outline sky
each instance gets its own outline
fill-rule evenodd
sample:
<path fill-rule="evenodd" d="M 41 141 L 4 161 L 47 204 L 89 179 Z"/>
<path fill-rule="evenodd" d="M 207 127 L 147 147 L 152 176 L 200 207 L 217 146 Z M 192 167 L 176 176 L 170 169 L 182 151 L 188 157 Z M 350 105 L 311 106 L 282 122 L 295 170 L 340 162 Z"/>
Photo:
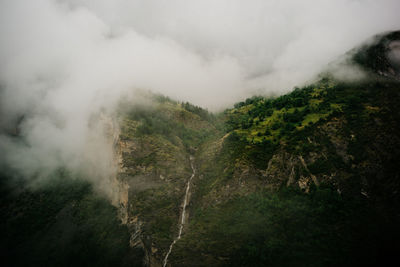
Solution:
<path fill-rule="evenodd" d="M 0 0 L 0 150 L 7 151 L 0 158 L 3 163 L 15 167 L 27 176 L 66 165 L 75 168 L 99 160 L 96 150 L 110 153 L 102 136 L 94 137 L 89 121 L 101 109 L 112 110 L 120 98 L 136 89 L 144 89 L 163 94 L 180 101 L 188 101 L 213 111 L 218 111 L 255 94 L 277 95 L 289 92 L 292 88 L 309 82 L 329 63 L 372 36 L 382 32 L 400 29 L 400 0 L 254 0 L 248 1 L 228 0 L 44 0 Z M 21 116 L 25 116 L 19 128 L 26 141 L 22 144 L 7 136 Z"/>

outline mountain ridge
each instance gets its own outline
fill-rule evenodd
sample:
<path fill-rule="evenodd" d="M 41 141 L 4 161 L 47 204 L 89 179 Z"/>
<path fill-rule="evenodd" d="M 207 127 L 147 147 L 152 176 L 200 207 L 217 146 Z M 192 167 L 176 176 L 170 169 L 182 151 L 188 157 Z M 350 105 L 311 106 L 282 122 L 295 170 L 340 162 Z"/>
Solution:
<path fill-rule="evenodd" d="M 378 69 L 371 68 L 369 77 L 363 81 L 351 82 L 338 81 L 328 75 L 311 85 L 296 89 L 292 93 L 273 99 L 254 97 L 239 103 L 214 118 L 211 123 L 216 125 L 205 140 L 197 142 L 196 164 L 199 174 L 194 180 L 192 199 L 189 208 L 190 220 L 187 232 L 177 244 L 170 256 L 171 266 L 241 265 L 292 265 L 293 256 L 286 255 L 290 260 L 286 262 L 276 256 L 267 257 L 262 253 L 271 244 L 253 245 L 256 254 L 250 257 L 252 249 L 246 247 L 252 241 L 240 236 L 240 225 L 251 222 L 233 211 L 234 216 L 224 210 L 237 209 L 249 202 L 256 205 L 260 201 L 272 209 L 283 203 L 300 205 L 299 209 L 312 214 L 318 219 L 308 227 L 320 227 L 322 217 L 308 201 L 316 197 L 320 198 L 320 208 L 330 210 L 324 216 L 337 217 L 338 221 L 331 218 L 326 230 L 344 227 L 341 231 L 354 231 L 355 224 L 359 223 L 349 207 L 340 214 L 339 210 L 325 207 L 332 205 L 358 207 L 357 216 L 370 219 L 375 217 L 367 210 L 375 205 L 384 205 L 387 209 L 380 215 L 389 216 L 399 204 L 396 192 L 399 185 L 395 161 L 398 156 L 395 148 L 399 145 L 398 129 L 399 113 L 395 107 L 399 97 L 398 81 Z M 323 238 L 317 242 L 341 244 L 353 243 L 352 250 L 357 252 L 352 263 L 341 261 L 351 249 L 334 252 L 319 251 L 319 257 L 326 260 L 313 263 L 303 257 L 311 251 L 297 248 L 305 254 L 297 256 L 299 261 L 308 266 L 333 265 L 337 264 L 350 265 L 362 262 L 370 263 L 378 259 L 363 259 L 362 249 L 357 249 L 357 240 L 336 238 L 331 232 L 329 241 Z M 157 266 L 163 254 L 163 245 L 156 238 L 147 250 L 153 255 L 151 265 Z M 247 206 L 247 212 L 259 218 L 261 224 L 255 224 L 257 228 L 270 223 L 259 216 L 258 210 Z M 174 222 L 170 222 L 170 227 L 163 230 L 174 236 Z M 370 233 L 377 234 L 378 230 L 374 228 L 361 231 L 360 235 Z M 278 255 L 285 255 L 281 246 L 271 250 Z M 260 233 L 264 238 L 281 232 L 277 230 L 270 233 Z M 301 244 L 315 245 L 312 241 L 303 239 Z M 186 104 L 175 103 L 178 109 L 185 109 Z M 245 228 L 242 232 L 252 236 L 252 230 Z M 364 48 L 358 53 L 368 53 L 370 47 Z M 275 214 L 277 222 L 281 220 L 278 209 Z M 307 225 L 306 218 L 301 216 L 298 220 Z M 292 191 L 283 198 L 280 192 Z M 349 220 L 350 226 L 339 226 Z M 217 223 L 226 226 L 218 229 Z M 298 239 L 293 231 L 288 233 Z M 396 228 L 389 221 L 390 229 Z M 209 244 L 215 244 L 210 251 Z M 289 242 L 282 246 L 290 247 Z M 202 256 L 197 260 L 200 250 Z M 360 57 L 356 52 L 354 58 Z M 374 45 L 379 47 L 380 41 Z M 367 250 L 373 248 L 363 246 Z"/>
<path fill-rule="evenodd" d="M 175 243 L 166 266 L 374 266 L 389 265 L 396 258 L 400 201 L 400 182 L 397 168 L 400 148 L 399 123 L 400 86 L 397 65 L 388 59 L 392 42 L 400 39 L 399 31 L 377 36 L 376 41 L 351 52 L 351 60 L 368 74 L 364 80 L 344 81 L 324 72 L 317 81 L 275 98 L 256 96 L 249 98 L 218 114 L 214 114 L 189 103 L 175 101 L 165 96 L 148 93 L 135 103 L 125 99 L 120 103 L 108 131 L 115 152 L 116 176 L 111 178 L 118 199 L 113 207 L 102 198 L 97 197 L 88 183 L 67 172 L 56 173 L 55 188 L 36 192 L 17 184 L 7 183 L 13 175 L 4 170 L 1 186 L 2 233 L 11 232 L 0 242 L 10 266 L 68 264 L 87 265 L 89 260 L 97 265 L 130 265 L 161 266 L 171 244 L 180 231 L 179 225 L 188 179 L 192 173 L 190 156 L 195 155 L 194 167 L 196 171 L 191 182 L 181 239 Z M 74 238 L 54 242 L 55 250 L 42 248 L 45 243 L 60 235 Z M 41 245 L 24 259 L 18 257 L 36 242 Z M 71 232 L 59 230 L 64 217 Z M 21 232 L 26 222 L 35 226 Z M 10 194 L 14 189 L 22 194 Z M 77 252 L 72 249 L 76 246 L 82 249 Z M 116 221 L 118 215 L 122 225 Z M 19 237 L 11 243 L 13 236 Z"/>

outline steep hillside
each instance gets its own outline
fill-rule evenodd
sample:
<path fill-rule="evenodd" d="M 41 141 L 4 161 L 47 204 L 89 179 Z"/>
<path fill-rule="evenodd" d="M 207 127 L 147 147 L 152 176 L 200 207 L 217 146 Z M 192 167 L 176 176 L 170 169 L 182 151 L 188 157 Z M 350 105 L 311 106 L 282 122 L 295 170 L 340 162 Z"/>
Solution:
<path fill-rule="evenodd" d="M 146 253 L 145 264 L 153 266 L 161 265 L 169 246 L 177 234 L 178 224 L 180 217 L 181 202 L 184 197 L 186 183 L 191 174 L 190 156 L 195 154 L 198 145 L 208 138 L 212 137 L 217 130 L 213 124 L 215 117 L 206 111 L 188 103 L 178 103 L 162 96 L 147 95 L 148 104 L 130 106 L 129 102 L 121 105 L 119 118 L 120 122 L 120 139 L 117 147 L 120 152 L 120 168 L 118 180 L 126 185 L 127 191 L 127 200 L 122 205 L 126 218 L 126 222 L 131 230 L 131 243 L 133 247 L 144 249 Z"/>
<path fill-rule="evenodd" d="M 367 78 L 352 82 L 339 80 L 327 71 L 313 83 L 276 98 L 254 96 L 218 114 L 212 114 L 199 107 L 149 93 L 135 94 L 136 101 L 122 100 L 114 118 L 108 118 L 108 135 L 113 137 L 118 172 L 110 184 L 119 197 L 113 206 L 95 193 L 89 183 L 64 170 L 60 170 L 40 188 L 32 191 L 23 180 L 15 180 L 11 169 L 0 170 L 1 178 L 1 245 L 5 260 L 11 266 L 73 266 L 331 266 L 388 266 L 397 257 L 400 234 L 400 179 L 397 167 L 400 156 L 400 88 L 398 63 L 393 55 L 398 53 L 399 31 L 375 37 L 375 41 L 351 51 L 349 60 L 367 73 Z"/>
<path fill-rule="evenodd" d="M 400 110 L 397 103 L 400 99 L 400 86 L 396 69 L 387 58 L 392 41 L 399 37 L 398 32 L 384 36 L 380 36 L 374 45 L 362 47 L 352 57 L 371 75 L 362 82 L 341 82 L 326 74 L 318 82 L 302 88 L 296 88 L 292 93 L 273 99 L 253 97 L 224 112 L 226 131 L 217 139 L 204 144 L 199 150 L 197 163 L 200 174 L 195 181 L 191 223 L 187 234 L 177 247 L 171 259 L 176 266 L 294 266 L 351 266 L 366 265 L 379 266 L 394 258 L 397 250 L 396 241 L 400 236 L 398 227 L 400 199 L 398 194 L 400 187 L 398 164 L 400 144 L 399 133 Z"/>
<path fill-rule="evenodd" d="M 400 187 L 397 166 L 400 142 L 398 132 L 400 87 L 398 82 L 377 76 L 363 82 L 351 83 L 338 82 L 327 76 L 316 83 L 275 99 L 251 98 L 218 116 L 203 118 L 185 109 L 185 105 L 169 101 L 161 102 L 151 109 L 136 108 L 123 119 L 121 130 L 122 164 L 121 178 L 129 182 L 128 223 L 133 231 L 133 245 L 143 247 L 147 254 L 146 263 L 152 266 L 160 266 L 169 245 L 176 235 L 185 185 L 190 175 L 189 154 L 195 155 L 196 174 L 191 193 L 189 218 L 182 238 L 174 247 L 168 264 L 172 266 L 222 266 L 227 265 L 250 266 L 291 266 L 296 263 L 301 266 L 361 265 L 366 264 L 379 265 L 384 257 L 391 257 L 395 251 L 393 240 L 400 235 L 397 227 L 399 202 L 398 191 Z"/>
<path fill-rule="evenodd" d="M 393 257 L 395 252 L 394 241 L 400 235 L 397 228 L 400 184 L 397 166 L 399 156 L 399 110 L 396 103 L 400 100 L 400 83 L 376 77 L 368 81 L 355 84 L 341 83 L 325 77 L 315 84 L 296 90 L 290 94 L 274 99 L 255 97 L 225 112 L 227 130 L 220 139 L 206 144 L 199 149 L 197 163 L 200 174 L 195 181 L 191 221 L 188 233 L 178 245 L 172 258 L 178 266 L 236 265 L 241 266 L 325 266 L 342 265 L 351 266 L 365 264 L 379 265 L 384 257 Z"/>

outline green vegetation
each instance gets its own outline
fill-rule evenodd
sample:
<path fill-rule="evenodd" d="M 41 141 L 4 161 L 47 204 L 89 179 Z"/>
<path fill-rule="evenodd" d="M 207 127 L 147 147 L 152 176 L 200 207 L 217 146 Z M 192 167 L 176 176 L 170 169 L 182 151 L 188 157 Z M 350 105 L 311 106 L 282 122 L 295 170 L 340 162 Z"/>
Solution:
<path fill-rule="evenodd" d="M 393 236 L 399 236 L 399 232 L 395 224 L 377 221 L 377 214 L 360 199 L 344 199 L 333 188 L 322 186 L 312 190 L 308 195 L 292 189 L 283 189 L 275 193 L 266 191 L 253 193 L 243 197 L 236 197 L 220 205 L 206 209 L 197 209 L 190 224 L 190 230 L 177 245 L 173 260 L 177 265 L 204 266 L 336 266 L 348 266 L 377 265 L 385 260 L 380 259 L 379 251 L 377 247 Z M 385 246 L 386 252 L 394 253 L 393 247 Z M 382 233 L 381 226 L 391 227 Z M 195 256 L 199 252 L 204 255 L 201 259 Z M 187 261 L 193 259 L 192 263 Z"/>
<path fill-rule="evenodd" d="M 123 153 L 124 166 L 127 167 L 127 173 L 121 178 L 129 181 L 134 180 L 138 181 L 131 189 L 129 193 L 129 216 L 133 217 L 145 222 L 141 230 L 142 234 L 150 238 L 152 247 L 160 248 L 158 258 L 163 257 L 163 252 L 167 249 L 177 233 L 177 223 L 179 219 L 180 206 L 184 192 L 184 186 L 191 173 L 189 161 L 189 155 L 194 153 L 197 147 L 208 139 L 212 139 L 216 132 L 215 123 L 217 119 L 207 111 L 189 103 L 178 103 L 168 98 L 157 95 L 150 97 L 152 101 L 150 105 L 142 106 L 138 105 L 122 107 L 120 112 L 121 128 L 121 140 L 138 148 L 133 151 Z"/>
<path fill-rule="evenodd" d="M 189 222 L 169 258 L 171 266 L 384 266 L 398 256 L 400 185 L 398 166 L 400 155 L 400 83 L 389 75 L 375 75 L 388 71 L 389 63 L 382 55 L 388 51 L 384 43 L 400 37 L 395 33 L 385 36 L 379 43 L 356 52 L 353 61 L 370 71 L 370 78 L 357 82 L 343 82 L 325 74 L 316 82 L 276 98 L 254 96 L 217 115 L 189 103 L 180 103 L 159 95 L 149 95 L 151 105 L 121 105 L 118 118 L 121 126 L 122 169 L 118 178 L 129 185 L 128 219 L 131 233 L 137 229 L 148 257 L 160 263 L 177 232 L 181 201 L 184 195 L 185 184 L 191 173 L 189 155 L 195 155 L 196 176 L 192 180 L 190 203 L 187 207 Z M 141 265 L 142 252 L 128 247 L 129 235 L 126 228 L 116 220 L 116 210 L 104 200 L 95 195 L 88 184 L 60 172 L 52 183 L 37 191 L 19 189 L 20 185 L 8 186 L 5 179 L 1 180 L 1 230 L 4 235 L 1 244 L 6 260 L 18 265 L 81 265 L 108 266 Z M 12 195 L 13 190 L 22 191 Z"/>
<path fill-rule="evenodd" d="M 196 181 L 192 201 L 190 226 L 188 232 L 176 246 L 170 261 L 179 266 L 359 266 L 365 265 L 378 266 L 394 259 L 397 247 L 393 241 L 400 237 L 397 225 L 399 221 L 396 210 L 400 203 L 397 193 L 400 188 L 396 161 L 400 156 L 399 143 L 399 131 L 400 111 L 398 106 L 400 85 L 396 81 L 374 77 L 363 82 L 353 83 L 338 82 L 327 75 L 318 82 L 277 98 L 253 97 L 224 112 L 226 129 L 215 140 L 204 143 L 198 152 L 198 168 L 202 177 Z"/>
<path fill-rule="evenodd" d="M 3 173 L 1 177 L 1 210 L 0 229 L 2 236 L 0 242 L 3 266 L 130 266 L 141 263 L 142 251 L 134 250 L 129 247 L 129 236 L 128 229 L 119 222 L 116 208 L 110 205 L 108 200 L 100 197 L 94 193 L 89 183 L 77 178 L 72 178 L 67 172 L 61 171 L 54 174 L 52 178 L 37 190 L 27 188 L 22 180 L 18 183 Z"/>
<path fill-rule="evenodd" d="M 132 195 L 130 202 L 132 205 L 130 208 L 131 216 L 139 216 L 141 220 L 146 221 L 146 225 L 144 227 L 144 233 L 147 235 L 152 237 L 153 242 L 162 247 L 168 247 L 175 234 L 173 230 L 178 218 L 179 211 L 178 206 L 181 200 L 179 195 L 173 193 L 172 188 L 168 188 L 167 186 L 162 186 L 162 187 L 145 190 Z"/>
<path fill-rule="evenodd" d="M 309 125 L 317 122 L 340 110 L 340 101 L 336 101 L 334 97 L 334 92 L 327 93 L 330 91 L 335 91 L 335 86 L 340 87 L 341 85 L 335 85 L 332 80 L 326 78 L 314 85 L 308 86 L 301 89 L 297 88 L 291 93 L 274 99 L 268 99 L 261 97 L 254 97 L 238 104 L 236 104 L 234 109 L 226 110 L 227 120 L 227 130 L 236 132 L 243 136 L 249 141 L 254 143 L 261 142 L 266 139 L 270 140 L 274 143 L 278 143 L 282 140 L 286 140 Z"/>
<path fill-rule="evenodd" d="M 123 132 L 122 136 L 126 138 L 133 137 L 149 136 L 159 135 L 176 145 L 178 142 L 182 142 L 187 148 L 198 145 L 210 134 L 213 129 L 207 124 L 214 120 L 214 116 L 205 110 L 193 105 L 186 103 L 179 104 L 167 98 L 157 103 L 155 107 L 147 106 L 132 106 L 127 113 L 122 115 L 125 118 Z M 200 122 L 200 130 L 195 124 Z"/>

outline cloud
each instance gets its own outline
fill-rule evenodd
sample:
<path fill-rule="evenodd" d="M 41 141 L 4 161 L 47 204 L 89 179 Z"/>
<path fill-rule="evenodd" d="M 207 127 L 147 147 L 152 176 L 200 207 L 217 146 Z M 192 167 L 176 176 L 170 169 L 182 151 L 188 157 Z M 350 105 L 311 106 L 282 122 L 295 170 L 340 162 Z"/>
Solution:
<path fill-rule="evenodd" d="M 400 28 L 398 13 L 400 2 L 396 0 L 337 0 L 301 1 L 291 0 L 271 1 L 207 0 L 200 1 L 180 0 L 131 0 L 53 0 L 24 1 L 20 0 L 0 0 L 0 121 L 1 125 L 0 150 L 7 151 L 0 158 L 3 164 L 14 166 L 26 175 L 30 175 L 62 166 L 74 168 L 93 162 L 110 160 L 110 156 L 98 157 L 111 153 L 102 136 L 94 137 L 95 131 L 89 127 L 89 120 L 102 108 L 111 111 L 121 96 L 135 88 L 147 89 L 214 110 L 219 110 L 255 93 L 280 94 L 311 79 L 328 63 L 374 34 Z M 26 140 L 20 144 L 8 135 L 22 118 L 20 133 Z"/>

